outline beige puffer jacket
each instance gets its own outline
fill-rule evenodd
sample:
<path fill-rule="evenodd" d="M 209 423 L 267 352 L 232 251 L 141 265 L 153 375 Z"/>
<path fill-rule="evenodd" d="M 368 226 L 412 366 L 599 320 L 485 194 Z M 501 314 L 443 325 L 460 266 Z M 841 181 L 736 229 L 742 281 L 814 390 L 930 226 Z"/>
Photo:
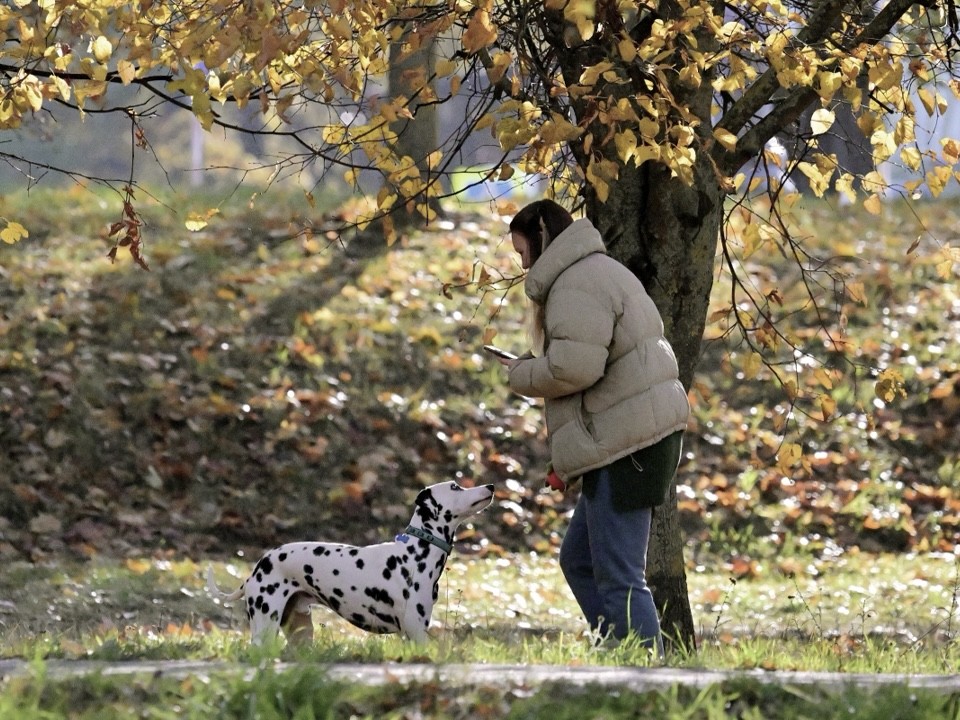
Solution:
<path fill-rule="evenodd" d="M 543 397 L 554 471 L 570 482 L 588 471 L 610 463 L 686 427 L 689 411 L 687 395 L 678 378 L 678 365 L 672 349 L 665 337 L 662 320 L 656 307 L 638 279 L 627 268 L 607 255 L 601 236 L 588 219 L 580 219 L 555 238 L 530 270 L 525 282 L 525 293 L 544 309 L 545 350 L 542 357 L 521 359 L 509 373 L 510 389 L 528 397 Z"/>

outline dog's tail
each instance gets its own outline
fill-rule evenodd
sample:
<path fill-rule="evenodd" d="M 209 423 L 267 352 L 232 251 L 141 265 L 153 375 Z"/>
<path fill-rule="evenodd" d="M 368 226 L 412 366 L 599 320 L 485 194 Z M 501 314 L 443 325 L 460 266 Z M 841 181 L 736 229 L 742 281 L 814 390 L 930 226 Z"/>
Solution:
<path fill-rule="evenodd" d="M 239 599 L 243 594 L 243 587 L 242 585 L 230 594 L 226 593 L 217 586 L 214 577 L 213 567 L 208 567 L 207 580 L 207 589 L 210 594 L 226 601 L 231 601 Z"/>

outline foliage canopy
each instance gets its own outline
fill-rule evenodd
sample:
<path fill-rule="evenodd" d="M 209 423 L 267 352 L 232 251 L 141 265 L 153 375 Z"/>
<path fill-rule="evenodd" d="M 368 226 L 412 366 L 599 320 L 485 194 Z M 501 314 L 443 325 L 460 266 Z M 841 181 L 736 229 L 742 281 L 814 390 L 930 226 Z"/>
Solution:
<path fill-rule="evenodd" d="M 747 161 L 760 157 L 767 166 L 784 162 L 763 147 L 814 104 L 798 167 L 818 196 L 832 189 L 852 199 L 859 185 L 872 209 L 889 184 L 878 171 L 856 177 L 817 145 L 834 130 L 840 104 L 850 108 L 877 164 L 893 160 L 920 174 L 903 188 L 912 193 L 923 184 L 936 196 L 954 176 L 960 142 L 948 139 L 939 151 L 917 147 L 915 129 L 921 118 L 941 115 L 960 86 L 950 74 L 949 48 L 955 39 L 956 17 L 951 3 L 893 0 L 880 9 L 871 3 L 666 0 L 655 5 L 625 0 L 469 0 L 443 2 L 312 0 L 190 0 L 183 2 L 100 0 L 16 0 L 0 9 L 0 129 L 16 128 L 52 103 L 73 105 L 83 114 L 122 110 L 138 126 L 161 102 L 191 110 L 205 127 L 289 136 L 300 150 L 276 161 L 288 168 L 318 163 L 356 183 L 363 169 L 376 169 L 387 181 L 377 200 L 381 212 L 401 201 L 430 216 L 429 200 L 448 190 L 442 178 L 465 159 L 459 154 L 467 137 L 484 129 L 492 134 L 503 154 L 490 172 L 505 179 L 517 169 L 547 173 L 575 189 L 585 184 L 602 202 L 623 167 L 654 161 L 691 184 L 697 154 L 708 155 L 725 190 L 744 193 L 756 190 L 762 178 L 737 173 Z M 457 100 L 464 106 L 464 123 L 427 158 L 400 157 L 395 151 L 398 118 L 413 118 L 420 106 Z M 406 86 L 416 88 L 411 97 L 389 97 L 375 84 L 390 63 L 390 52 L 411 53 L 430 43 L 438 57 L 432 76 L 423 71 Z M 223 108 L 226 104 L 259 108 L 260 124 L 240 127 Z M 111 87 L 120 85 L 144 89 L 135 105 Z"/>

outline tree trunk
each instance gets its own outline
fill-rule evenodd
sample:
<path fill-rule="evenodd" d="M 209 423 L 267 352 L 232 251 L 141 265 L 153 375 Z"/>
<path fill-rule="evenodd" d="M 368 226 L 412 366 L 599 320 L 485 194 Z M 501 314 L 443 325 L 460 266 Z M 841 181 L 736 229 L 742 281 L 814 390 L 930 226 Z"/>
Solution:
<path fill-rule="evenodd" d="M 391 60 L 388 72 L 389 94 L 392 98 L 403 96 L 409 100 L 408 109 L 414 114 L 413 118 L 396 120 L 391 127 L 397 134 L 396 151 L 398 155 L 412 157 L 423 177 L 428 179 L 430 171 L 427 164 L 427 157 L 438 147 L 439 125 L 437 107 L 432 98 L 432 90 L 425 98 L 423 89 L 434 72 L 436 63 L 436 41 L 432 38 L 425 40 L 420 47 L 412 51 L 403 49 L 404 39 L 390 45 Z M 393 218 L 398 227 L 411 226 L 423 226 L 427 221 L 421 214 L 400 212 Z M 439 213 L 439 203 L 432 202 L 431 207 Z"/>
<path fill-rule="evenodd" d="M 422 45 L 412 50 L 404 45 L 410 38 L 409 32 L 390 46 L 390 62 L 388 72 L 388 94 L 391 99 L 402 97 L 407 101 L 406 108 L 414 117 L 397 119 L 391 126 L 397 137 L 393 150 L 400 157 L 411 157 L 424 179 L 429 179 L 428 157 L 439 145 L 439 120 L 436 106 L 428 80 L 434 73 L 436 62 L 436 43 L 434 38 L 425 39 Z M 438 202 L 420 197 L 406 203 L 401 202 L 388 218 L 379 219 L 353 237 L 347 249 L 351 257 L 365 257 L 374 256 L 385 251 L 392 237 L 411 229 L 425 227 L 428 218 L 413 208 L 415 202 L 427 202 L 436 214 L 442 213 Z"/>
<path fill-rule="evenodd" d="M 723 197 L 716 174 L 708 159 L 702 156 L 696 168 L 693 186 L 686 186 L 663 166 L 649 162 L 638 168 L 631 166 L 623 168 L 606 201 L 588 200 L 587 214 L 602 233 L 611 254 L 632 270 L 641 280 L 661 312 L 667 336 L 677 355 L 681 381 L 689 390 L 698 363 L 713 279 L 714 260 L 723 208 Z M 695 629 L 688 595 L 676 492 L 672 489 L 667 502 L 656 509 L 648 556 L 647 577 L 661 615 L 665 640 L 670 644 L 693 647 L 695 643 Z"/>

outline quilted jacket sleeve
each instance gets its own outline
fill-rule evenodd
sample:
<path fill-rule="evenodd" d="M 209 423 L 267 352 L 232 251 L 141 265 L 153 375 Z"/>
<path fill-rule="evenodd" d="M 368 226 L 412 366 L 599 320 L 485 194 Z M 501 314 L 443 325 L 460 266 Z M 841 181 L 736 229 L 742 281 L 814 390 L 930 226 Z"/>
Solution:
<path fill-rule="evenodd" d="M 525 396 L 552 399 L 582 391 L 592 386 L 603 377 L 615 322 L 614 309 L 605 303 L 606 298 L 594 288 L 581 287 L 575 282 L 560 281 L 554 287 L 549 296 L 545 310 L 547 347 L 542 357 L 526 359 L 516 364 L 510 373 L 509 382 L 512 390 Z"/>

